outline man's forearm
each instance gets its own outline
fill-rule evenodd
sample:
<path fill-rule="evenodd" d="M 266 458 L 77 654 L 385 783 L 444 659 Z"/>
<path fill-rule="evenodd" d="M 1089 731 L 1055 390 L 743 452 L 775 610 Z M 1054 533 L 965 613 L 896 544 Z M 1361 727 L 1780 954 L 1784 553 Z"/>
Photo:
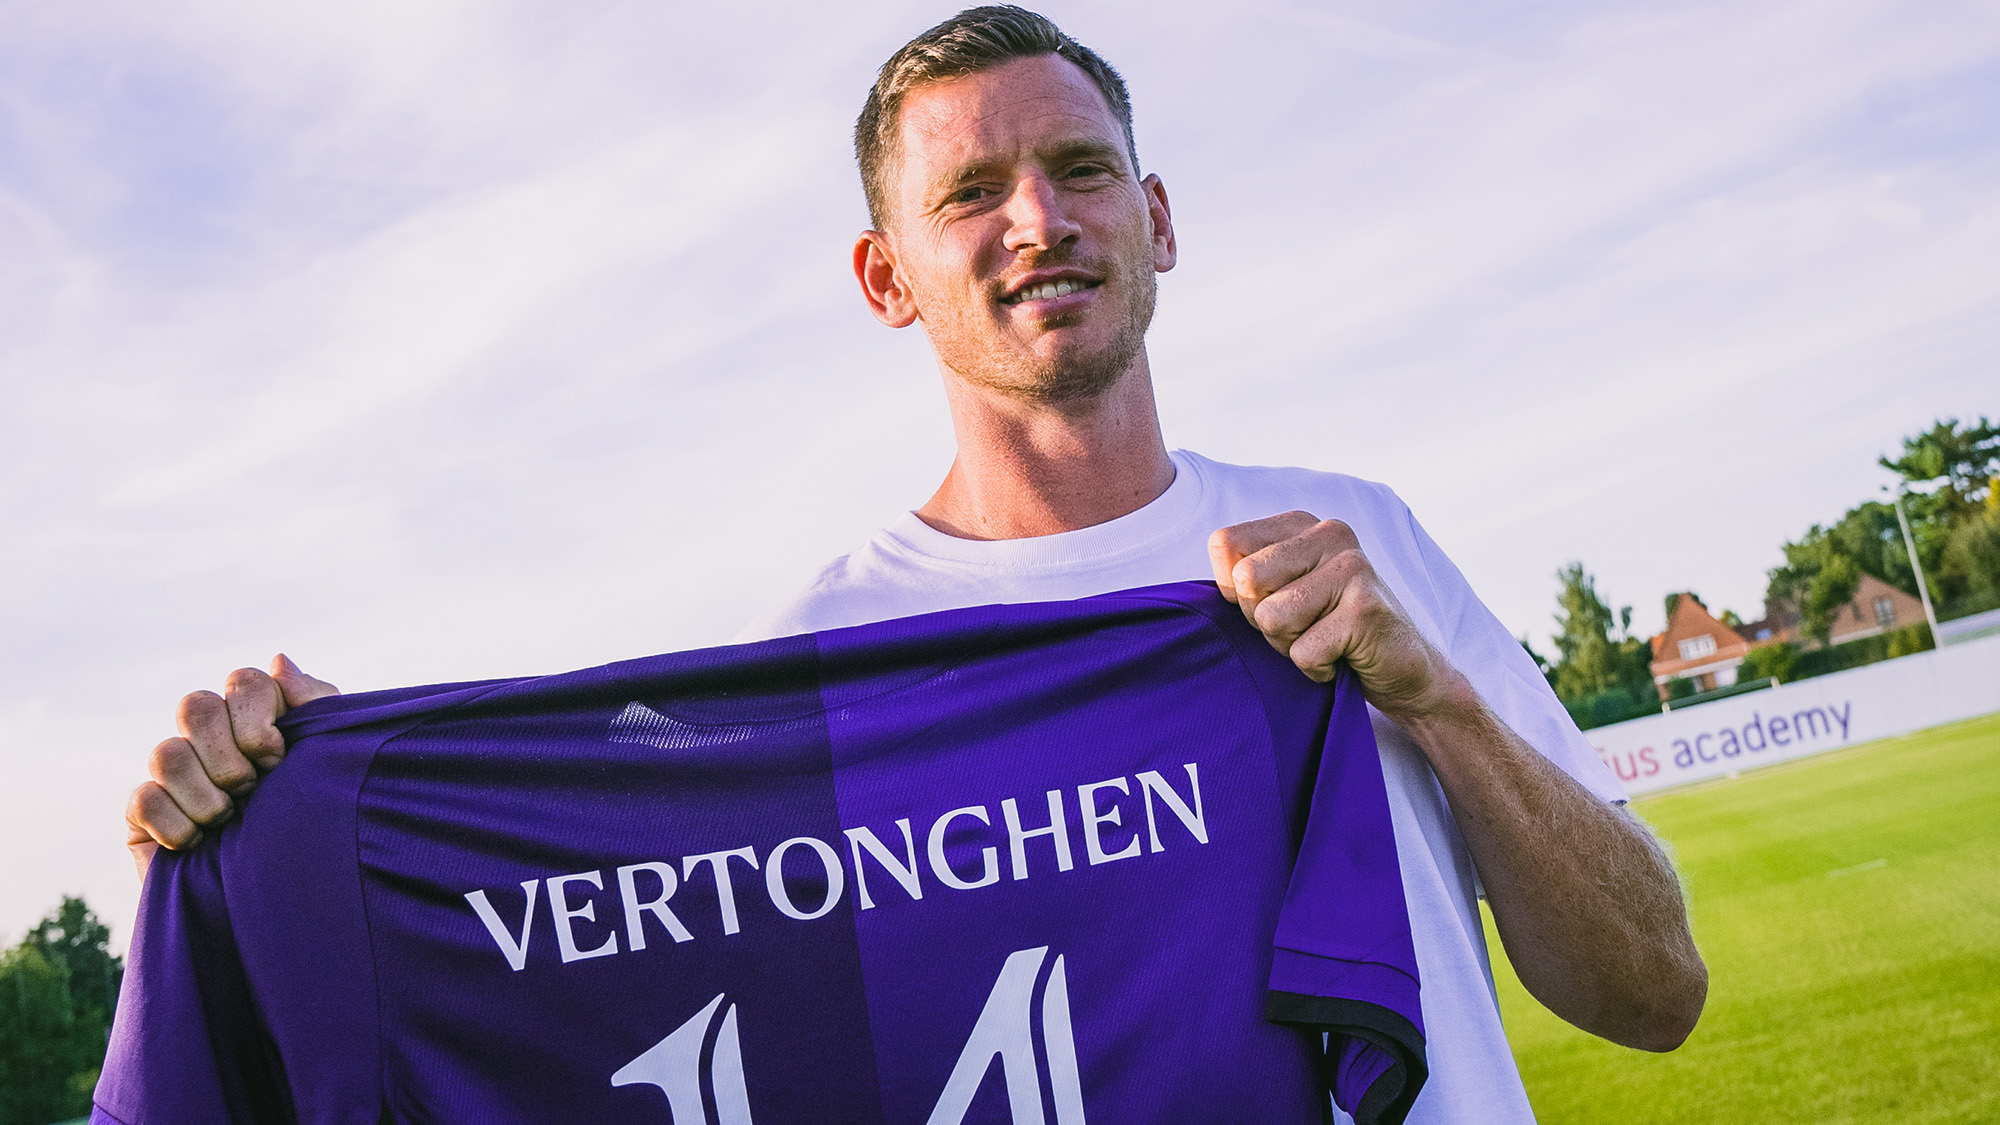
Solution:
<path fill-rule="evenodd" d="M 1208 544 L 1219 589 L 1275 647 L 1315 680 L 1330 681 L 1343 664 L 1358 677 L 1365 697 L 1413 737 L 1432 763 L 1484 884 L 1507 952 L 1528 989 L 1563 1019 L 1624 1045 L 1670 1050 L 1691 1032 L 1706 995 L 1706 971 L 1692 942 L 1677 877 L 1657 843 L 1638 821 L 1599 800 L 1508 729 L 1414 623 L 1363 553 L 1350 526 L 1297 511 L 1219 529 Z"/>
<path fill-rule="evenodd" d="M 1510 730 L 1460 676 L 1447 695 L 1449 703 L 1402 723 L 1432 763 L 1474 861 L 1507 954 L 1525 987 L 1553 1012 L 1579 1027 L 1623 1045 L 1657 1051 L 1672 1050 L 1692 1031 L 1706 997 L 1707 972 L 1689 932 L 1684 899 L 1672 864 L 1648 829 L 1627 811 L 1600 800 Z"/>

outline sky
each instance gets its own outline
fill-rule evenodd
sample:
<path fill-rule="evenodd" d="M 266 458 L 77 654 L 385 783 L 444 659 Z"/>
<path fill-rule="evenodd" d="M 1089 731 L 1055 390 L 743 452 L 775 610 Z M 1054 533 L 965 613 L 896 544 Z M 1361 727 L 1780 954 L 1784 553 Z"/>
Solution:
<path fill-rule="evenodd" d="M 847 262 L 865 215 L 849 148 L 850 123 L 881 59 L 956 4 L 269 3 L 232 0 L 56 5 L 0 3 L 0 764 L 11 808 L 0 824 L 0 938 L 10 942 L 68 893 L 82 893 L 125 941 L 139 885 L 123 848 L 123 805 L 182 695 L 281 651 L 345 689 L 548 672 L 718 642 L 936 487 L 953 454 L 942 390 L 920 330 L 886 330 L 866 314 Z M 1675 589 L 1754 618 L 1782 542 L 1880 492 L 1878 457 L 1936 418 L 2000 413 L 2000 6 L 1980 2 L 1239 2 L 1057 2 L 1041 8 L 1119 67 L 1133 90 L 1140 162 L 1166 182 L 1181 248 L 1148 343 L 1168 442 L 1221 460 L 1342 471 L 1393 485 L 1507 626 L 1549 652 L 1557 567 L 1578 559 L 1646 634 Z"/>

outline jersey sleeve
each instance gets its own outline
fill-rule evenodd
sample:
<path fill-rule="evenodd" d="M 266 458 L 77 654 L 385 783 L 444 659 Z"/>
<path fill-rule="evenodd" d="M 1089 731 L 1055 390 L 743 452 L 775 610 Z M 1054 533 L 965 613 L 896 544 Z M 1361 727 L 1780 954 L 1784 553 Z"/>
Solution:
<path fill-rule="evenodd" d="M 1394 1125 L 1405 1119 L 1427 1075 L 1418 971 L 1379 755 L 1360 692 L 1348 673 L 1340 675 L 1304 832 L 1276 929 L 1266 1015 L 1272 1022 L 1330 1034 L 1321 1077 L 1334 1099 L 1360 1125 Z"/>
<path fill-rule="evenodd" d="M 160 851 L 153 860 L 143 889 L 120 1004 L 94 1100 L 92 1122 L 116 1125 L 170 1125 L 182 1122 L 286 1122 L 295 1120 L 275 1046 L 258 1019 L 231 925 L 220 868 L 220 848 L 212 843 L 184 853 Z"/>
<path fill-rule="evenodd" d="M 106 1060 L 95 1096 L 95 1120 L 123 1125 L 170 1125 L 183 1122 L 290 1122 L 296 1106 L 338 1106 L 338 1116 L 314 1113 L 312 1120 L 353 1125 L 380 1120 L 375 988 L 362 900 L 354 804 L 368 765 L 379 743 L 436 711 L 508 680 L 330 697 L 297 708 L 279 722 L 291 751 L 232 822 L 194 849 L 156 854 L 146 878 Z"/>
<path fill-rule="evenodd" d="M 1510 729 L 1599 798 L 1614 803 L 1628 800 L 1622 784 L 1597 756 L 1521 644 L 1473 592 L 1461 572 L 1405 507 L 1406 519 L 1433 597 L 1448 659 L 1469 678 L 1480 695 Z"/>

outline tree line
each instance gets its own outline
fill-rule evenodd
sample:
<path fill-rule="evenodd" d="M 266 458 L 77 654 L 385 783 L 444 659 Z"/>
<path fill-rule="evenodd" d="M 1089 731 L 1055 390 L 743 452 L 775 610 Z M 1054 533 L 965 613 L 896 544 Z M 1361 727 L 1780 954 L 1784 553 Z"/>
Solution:
<path fill-rule="evenodd" d="M 1906 492 L 1904 503 L 1928 593 L 1941 620 L 2000 607 L 2000 429 L 1981 416 L 1976 424 L 1961 425 L 1957 419 L 1939 420 L 1927 431 L 1903 439 L 1903 456 L 1879 458 L 1879 465 L 1898 475 L 1897 487 L 1921 486 Z M 1870 499 L 1851 508 L 1830 526 L 1813 525 L 1798 541 L 1784 543 L 1785 562 L 1770 572 L 1770 593 L 1798 607 L 1803 632 L 1825 643 L 1833 613 L 1853 598 L 1861 574 L 1867 573 L 1915 596 L 1918 589 L 1893 503 Z"/>
<path fill-rule="evenodd" d="M 1896 475 L 1895 489 L 1902 495 L 1926 589 L 1940 621 L 2000 608 L 2000 428 L 1982 415 L 1975 424 L 1948 418 L 1902 440 L 1900 456 L 1878 458 L 1878 465 Z M 1754 647 L 1738 673 L 1745 679 L 1771 675 L 1787 681 L 1932 647 L 1927 625 L 1830 647 L 1835 615 L 1854 598 L 1864 573 L 1915 596 L 1919 590 L 1893 501 L 1871 499 L 1855 505 L 1830 525 L 1813 524 L 1801 537 L 1782 544 L 1783 562 L 1767 572 L 1766 604 L 1796 611 L 1806 646 L 1783 642 Z M 1554 662 L 1523 642 L 1579 725 L 1588 728 L 1659 711 L 1660 699 L 1650 668 L 1652 653 L 1648 639 L 1630 635 L 1631 606 L 1614 611 L 1580 561 L 1559 568 Z M 1718 618 L 1731 627 L 1743 622 L 1727 609 Z M 1672 592 L 1664 605 L 1669 621 L 1680 594 Z M 1691 685 L 1676 681 L 1676 692 L 1691 693 Z"/>
<path fill-rule="evenodd" d="M 109 931 L 80 898 L 65 897 L 61 905 L 29 931 L 20 943 L 0 956 L 0 1121 L 14 1125 L 45 1125 L 86 1115 L 104 1057 L 123 968 L 123 961 L 108 952 Z"/>

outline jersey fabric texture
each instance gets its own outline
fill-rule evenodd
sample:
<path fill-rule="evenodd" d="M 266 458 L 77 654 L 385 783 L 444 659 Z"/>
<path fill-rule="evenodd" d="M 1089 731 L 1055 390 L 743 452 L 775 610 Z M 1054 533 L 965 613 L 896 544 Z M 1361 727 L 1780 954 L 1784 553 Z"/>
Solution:
<path fill-rule="evenodd" d="M 1332 1098 L 1363 1122 L 1401 1122 L 1424 1080 L 1424 1012 L 1379 754 L 1357 689 L 1313 684 L 1273 650 L 1209 584 L 1182 583 L 1063 603 L 983 607 L 629 662 L 567 675 L 399 690 L 317 700 L 282 720 L 292 752 L 215 844 L 153 861 L 93 1121 L 140 1125 L 181 1122 L 658 1121 L 679 1125 L 805 1122 L 1321 1122 Z"/>
<path fill-rule="evenodd" d="M 1300 469 L 1235 466 L 1174 450 L 1175 480 L 1165 493 L 1135 513 L 1081 530 L 1032 539 L 977 541 L 947 537 L 910 514 L 872 536 L 860 549 L 827 565 L 797 598 L 741 633 L 739 640 L 769 637 L 970 605 L 1078 598 L 1113 590 L 1213 577 L 1205 543 L 1215 529 L 1296 509 L 1349 524 L 1372 565 L 1423 634 L 1463 672 L 1502 721 L 1545 756 L 1605 801 L 1624 801 L 1625 792 L 1577 729 L 1521 645 L 1479 600 L 1459 571 L 1390 488 L 1344 475 Z M 1426 760 L 1404 732 L 1370 709 L 1383 763 L 1423 990 L 1430 1076 L 1408 1120 L 1419 1125 L 1522 1125 L 1534 1120 L 1500 1021 L 1477 903 L 1477 883 L 1469 855 Z"/>

